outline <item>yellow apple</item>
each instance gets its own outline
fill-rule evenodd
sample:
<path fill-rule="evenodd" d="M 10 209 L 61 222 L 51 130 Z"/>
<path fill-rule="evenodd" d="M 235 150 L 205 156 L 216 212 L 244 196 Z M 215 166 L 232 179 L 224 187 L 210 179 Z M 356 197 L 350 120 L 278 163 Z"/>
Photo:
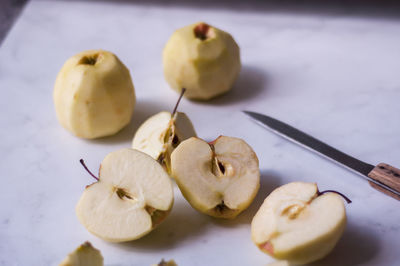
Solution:
<path fill-rule="evenodd" d="M 110 52 L 102 50 L 90 50 L 79 53 L 67 60 L 58 75 L 55 83 L 53 96 L 57 117 L 62 126 L 78 137 L 91 139 L 115 134 L 130 122 L 132 116 L 135 103 L 135 95 L 134 88 L 129 71 L 119 59 L 115 55 Z"/>
<path fill-rule="evenodd" d="M 175 31 L 168 41 L 164 49 L 163 54 L 164 75 L 171 88 L 179 92 L 184 88 L 188 89 L 185 96 L 190 99 L 207 100 L 224 93 L 230 90 L 239 73 L 241 67 L 239 47 L 231 35 L 226 32 L 202 22 L 200 22 L 182 28 Z"/>

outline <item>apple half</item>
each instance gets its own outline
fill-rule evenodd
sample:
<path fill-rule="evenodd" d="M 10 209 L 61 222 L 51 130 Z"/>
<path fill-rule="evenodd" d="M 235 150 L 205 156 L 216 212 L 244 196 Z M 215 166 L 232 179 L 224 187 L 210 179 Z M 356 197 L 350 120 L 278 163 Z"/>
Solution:
<path fill-rule="evenodd" d="M 266 199 L 252 220 L 251 229 L 252 238 L 255 244 L 264 252 L 277 259 L 286 260 L 291 263 L 296 264 L 304 264 L 312 262 L 325 257 L 334 247 L 340 238 L 344 230 L 346 223 L 346 212 L 341 196 L 346 197 L 339 193 L 333 193 L 333 191 L 319 192 L 316 183 L 294 182 L 282 186 L 274 190 Z"/>
<path fill-rule="evenodd" d="M 102 266 L 104 265 L 103 260 L 103 258 L 100 251 L 92 246 L 90 242 L 87 241 L 81 245 L 66 257 L 59 265 L 60 266 Z"/>
<path fill-rule="evenodd" d="M 179 187 L 183 195 L 196 210 L 217 218 L 234 218 L 251 204 L 258 191 L 260 184 L 260 176 L 258 159 L 255 153 L 249 145 L 244 141 L 238 138 L 221 136 L 210 143 L 195 137 L 190 138 L 182 142 L 173 152 L 171 156 L 172 175 Z"/>
<path fill-rule="evenodd" d="M 158 162 L 146 154 L 136 150 L 130 149 L 121 149 L 107 155 L 103 161 L 100 168 L 98 181 L 86 187 L 76 207 L 76 212 L 79 220 L 91 233 L 105 240 L 113 242 L 119 242 L 128 241 L 140 238 L 148 233 L 164 220 L 172 208 L 174 197 L 172 183 L 168 175 Z"/>

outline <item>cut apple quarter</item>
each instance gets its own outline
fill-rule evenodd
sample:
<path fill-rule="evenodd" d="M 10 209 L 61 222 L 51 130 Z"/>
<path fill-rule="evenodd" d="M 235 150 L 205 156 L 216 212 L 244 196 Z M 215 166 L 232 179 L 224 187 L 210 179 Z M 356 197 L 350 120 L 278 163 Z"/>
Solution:
<path fill-rule="evenodd" d="M 178 106 L 182 97 L 187 89 L 183 89 L 172 113 L 165 111 L 156 114 L 147 119 L 139 128 L 136 132 L 132 142 L 132 148 L 146 153 L 159 162 L 165 169 L 170 174 L 170 157 L 172 152 L 182 141 L 191 137 L 195 137 L 196 133 L 192 123 L 185 113 L 180 112 L 176 112 Z"/>
<path fill-rule="evenodd" d="M 169 173 L 170 171 L 170 156 L 173 150 L 178 146 L 180 142 L 190 137 L 196 136 L 194 128 L 190 120 L 185 113 L 179 112 L 172 114 L 166 111 L 164 111 L 154 115 L 148 119 L 140 126 L 135 135 L 132 142 L 132 148 L 133 148 L 148 154 L 153 158 L 161 163 Z"/>
<path fill-rule="evenodd" d="M 93 234 L 107 241 L 116 242 L 128 241 L 140 238 L 151 231 L 154 227 L 161 223 L 168 214 L 172 207 L 173 203 L 173 192 L 172 183 L 168 175 L 159 163 L 148 155 L 139 151 L 131 149 L 122 149 L 111 153 L 106 156 L 101 165 L 98 181 L 90 185 L 86 188 L 77 205 L 76 210 L 77 215 L 81 223 Z"/>
<path fill-rule="evenodd" d="M 337 192 L 329 191 L 329 193 L 319 192 L 316 183 L 294 182 L 282 186 L 274 190 L 266 199 L 254 217 L 251 226 L 252 238 L 256 245 L 263 251 L 277 259 L 286 260 L 294 264 L 305 264 L 322 258 L 328 254 L 334 247 L 340 238 L 344 230 L 346 223 L 346 211 L 341 196 L 348 200 L 346 197 Z"/>
<path fill-rule="evenodd" d="M 234 218 L 251 204 L 259 189 L 260 183 L 260 176 L 258 159 L 255 153 L 249 145 L 244 141 L 233 137 L 221 136 L 214 141 L 210 143 L 195 137 L 190 138 L 182 142 L 173 152 L 171 156 L 172 175 L 179 187 L 183 195 L 193 207 L 199 211 L 214 217 L 223 218 Z"/>

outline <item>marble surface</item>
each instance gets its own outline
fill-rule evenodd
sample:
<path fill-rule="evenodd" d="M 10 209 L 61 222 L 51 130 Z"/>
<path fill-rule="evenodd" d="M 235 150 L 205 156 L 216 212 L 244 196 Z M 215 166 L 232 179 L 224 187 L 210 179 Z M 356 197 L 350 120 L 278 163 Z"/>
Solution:
<path fill-rule="evenodd" d="M 399 265 L 400 215 L 399 202 L 376 191 L 356 175 L 268 132 L 250 121 L 240 110 L 246 109 L 264 113 L 289 123 L 358 158 L 374 164 L 384 162 L 400 166 L 400 26 L 400 20 L 395 16 L 361 14 L 344 8 L 339 12 L 298 12 L 275 9 L 217 8 L 174 5 L 171 1 L 160 5 L 137 2 L 99 2 L 33 1 L 28 4 L 0 48 L 0 118 L 2 126 L 0 133 L 1 170 L 0 203 L 0 265 L 56 265 L 81 242 L 89 240 L 103 252 L 106 265 L 149 265 L 162 259 L 174 258 L 179 265 L 265 265 L 272 260 L 253 245 L 250 238 L 250 221 L 267 194 L 278 186 L 295 180 L 317 182 L 320 188 L 340 190 L 354 201 L 347 207 L 348 225 L 344 235 L 331 255 L 314 265 Z M 241 47 L 243 68 L 233 90 L 227 95 L 206 103 L 182 101 L 180 107 L 192 120 L 200 137 L 210 140 L 222 134 L 243 138 L 254 148 L 259 158 L 262 179 L 260 192 L 251 207 L 234 221 L 214 220 L 194 211 L 182 197 L 179 190 L 175 190 L 176 201 L 171 215 L 158 229 L 138 241 L 122 244 L 107 243 L 89 234 L 76 218 L 74 208 L 85 186 L 93 181 L 77 161 L 84 157 L 90 169 L 96 169 L 106 154 L 119 148 L 129 147 L 134 131 L 147 117 L 161 110 L 171 110 L 178 96 L 167 85 L 162 76 L 161 50 L 174 29 L 201 19 L 232 33 Z M 80 51 L 93 48 L 107 49 L 116 53 L 129 68 L 136 88 L 137 104 L 132 123 L 115 136 L 91 141 L 78 139 L 63 129 L 56 120 L 52 99 L 53 82 L 65 59 Z"/>
<path fill-rule="evenodd" d="M 20 13 L 22 9 L 27 1 L 28 0 L 3 0 L 1 1 L 0 2 L 0 44 L 5 37 L 7 33 Z"/>

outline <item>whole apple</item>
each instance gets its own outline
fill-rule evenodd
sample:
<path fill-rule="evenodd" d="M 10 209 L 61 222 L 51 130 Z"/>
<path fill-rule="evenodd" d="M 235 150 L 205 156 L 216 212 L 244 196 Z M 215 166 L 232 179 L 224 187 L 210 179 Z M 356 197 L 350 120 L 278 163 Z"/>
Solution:
<path fill-rule="evenodd" d="M 55 83 L 53 96 L 57 117 L 62 126 L 74 134 L 79 137 L 91 139 L 115 134 L 130 122 L 135 104 L 135 95 L 134 88 L 129 71 L 116 55 L 110 52 L 102 50 L 90 50 L 79 53 L 67 60 L 58 75 Z"/>
<path fill-rule="evenodd" d="M 200 22 L 182 28 L 175 31 L 172 35 L 164 48 L 163 55 L 164 75 L 171 88 L 180 92 L 182 87 L 188 89 L 184 96 L 190 99 L 207 100 L 224 93 L 230 90 L 239 73 L 241 67 L 239 47 L 231 35 L 226 32 L 202 22 Z"/>

